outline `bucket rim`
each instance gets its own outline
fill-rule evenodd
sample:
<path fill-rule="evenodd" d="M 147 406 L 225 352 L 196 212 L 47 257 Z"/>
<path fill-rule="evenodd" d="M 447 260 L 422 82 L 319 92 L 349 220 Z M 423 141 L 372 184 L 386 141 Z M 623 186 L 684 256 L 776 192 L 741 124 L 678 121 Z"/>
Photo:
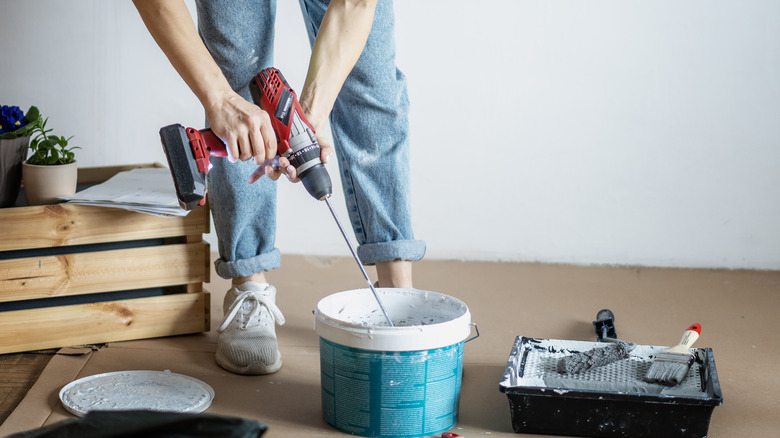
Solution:
<path fill-rule="evenodd" d="M 459 299 L 442 293 L 417 289 L 383 288 L 376 289 L 380 295 L 402 291 L 419 299 L 423 296 L 430 302 L 443 299 L 452 315 L 446 314 L 443 308 L 435 309 L 443 312 L 443 316 L 449 319 L 428 324 L 416 325 L 367 325 L 358 321 L 346 320 L 334 316 L 334 308 L 349 299 L 355 299 L 355 294 L 371 294 L 370 289 L 364 288 L 334 293 L 320 300 L 314 312 L 314 330 L 321 338 L 355 348 L 374 351 L 420 351 L 440 348 L 465 341 L 471 334 L 471 315 L 467 305 Z M 361 300 L 369 297 L 360 296 Z"/>
<path fill-rule="evenodd" d="M 416 331 L 421 327 L 432 327 L 446 324 L 450 324 L 464 317 L 468 319 L 467 323 L 470 323 L 470 311 L 467 305 L 461 300 L 455 297 L 438 292 L 411 288 L 375 288 L 378 295 L 388 295 L 388 292 L 409 291 L 416 293 L 423 293 L 446 299 L 450 301 L 462 310 L 458 316 L 446 321 L 441 321 L 429 324 L 415 325 L 398 325 L 394 326 L 384 325 L 367 325 L 336 318 L 321 310 L 321 305 L 324 301 L 357 292 L 363 294 L 372 294 L 371 290 L 367 288 L 360 288 L 335 293 L 322 298 L 315 307 L 314 314 L 316 318 L 322 317 L 322 322 L 327 323 L 335 327 L 353 328 L 359 330 L 370 330 L 373 332 L 393 332 L 404 331 L 404 329 L 412 329 Z"/>

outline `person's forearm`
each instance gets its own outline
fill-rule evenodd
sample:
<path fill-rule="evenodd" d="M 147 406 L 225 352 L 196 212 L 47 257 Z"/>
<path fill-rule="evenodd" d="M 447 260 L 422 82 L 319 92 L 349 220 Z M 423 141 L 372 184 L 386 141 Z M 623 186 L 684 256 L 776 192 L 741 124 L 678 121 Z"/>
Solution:
<path fill-rule="evenodd" d="M 184 81 L 198 98 L 205 108 L 212 106 L 232 90 L 217 64 L 214 61 L 201 40 L 184 1 L 134 0 L 134 3 L 150 33 Z"/>
<path fill-rule="evenodd" d="M 231 88 L 229 83 L 201 40 L 194 23 L 183 1 L 149 0 L 133 0 L 149 31 L 176 70 L 201 102 L 206 112 L 212 131 L 225 142 L 230 161 L 247 160 L 253 157 L 258 165 L 275 156 L 277 151 L 275 137 L 268 115 L 257 106 L 246 101 Z"/>
<path fill-rule="evenodd" d="M 324 124 L 331 110 L 344 82 L 362 53 L 372 26 L 377 0 L 333 0 L 328 7 L 313 47 L 307 76 L 300 98 L 303 107 L 317 128 Z"/>

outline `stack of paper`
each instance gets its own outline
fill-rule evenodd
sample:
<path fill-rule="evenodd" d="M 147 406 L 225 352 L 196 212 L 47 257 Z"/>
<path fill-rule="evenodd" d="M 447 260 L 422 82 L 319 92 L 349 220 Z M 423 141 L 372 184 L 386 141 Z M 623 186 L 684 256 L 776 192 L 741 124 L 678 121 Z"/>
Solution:
<path fill-rule="evenodd" d="M 120 172 L 105 182 L 88 188 L 69 196 L 61 197 L 70 204 L 88 205 L 118 208 L 161 216 L 185 216 L 189 211 L 180 207 L 170 171 L 166 168 L 138 168 L 128 171 Z"/>

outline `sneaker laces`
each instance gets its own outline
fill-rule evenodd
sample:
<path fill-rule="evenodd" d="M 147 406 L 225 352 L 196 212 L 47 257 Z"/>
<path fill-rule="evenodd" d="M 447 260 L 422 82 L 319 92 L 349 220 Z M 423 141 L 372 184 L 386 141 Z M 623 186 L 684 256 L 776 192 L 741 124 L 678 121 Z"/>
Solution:
<path fill-rule="evenodd" d="M 249 290 L 240 293 L 230 307 L 229 311 L 216 331 L 221 333 L 227 328 L 239 312 L 245 315 L 239 329 L 244 330 L 251 327 L 263 325 L 259 316 L 263 306 L 268 309 L 274 322 L 282 325 L 286 322 L 281 311 L 275 303 L 259 291 Z M 250 312 L 242 311 L 243 305 L 246 301 L 255 302 Z"/>

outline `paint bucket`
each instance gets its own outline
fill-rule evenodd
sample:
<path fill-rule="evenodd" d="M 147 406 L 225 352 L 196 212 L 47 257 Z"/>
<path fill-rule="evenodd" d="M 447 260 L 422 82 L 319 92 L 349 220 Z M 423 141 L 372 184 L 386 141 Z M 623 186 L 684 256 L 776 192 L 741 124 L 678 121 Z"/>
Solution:
<path fill-rule="evenodd" d="M 454 426 L 457 421 L 463 362 L 463 346 L 471 332 L 470 311 L 462 301 L 440 293 L 411 289 L 378 288 L 378 293 L 395 326 L 388 325 L 370 289 L 351 290 L 330 295 L 319 302 L 315 311 L 315 332 L 320 336 L 320 364 L 323 419 L 339 431 L 357 435 L 377 437 L 421 437 L 443 432 Z"/>

